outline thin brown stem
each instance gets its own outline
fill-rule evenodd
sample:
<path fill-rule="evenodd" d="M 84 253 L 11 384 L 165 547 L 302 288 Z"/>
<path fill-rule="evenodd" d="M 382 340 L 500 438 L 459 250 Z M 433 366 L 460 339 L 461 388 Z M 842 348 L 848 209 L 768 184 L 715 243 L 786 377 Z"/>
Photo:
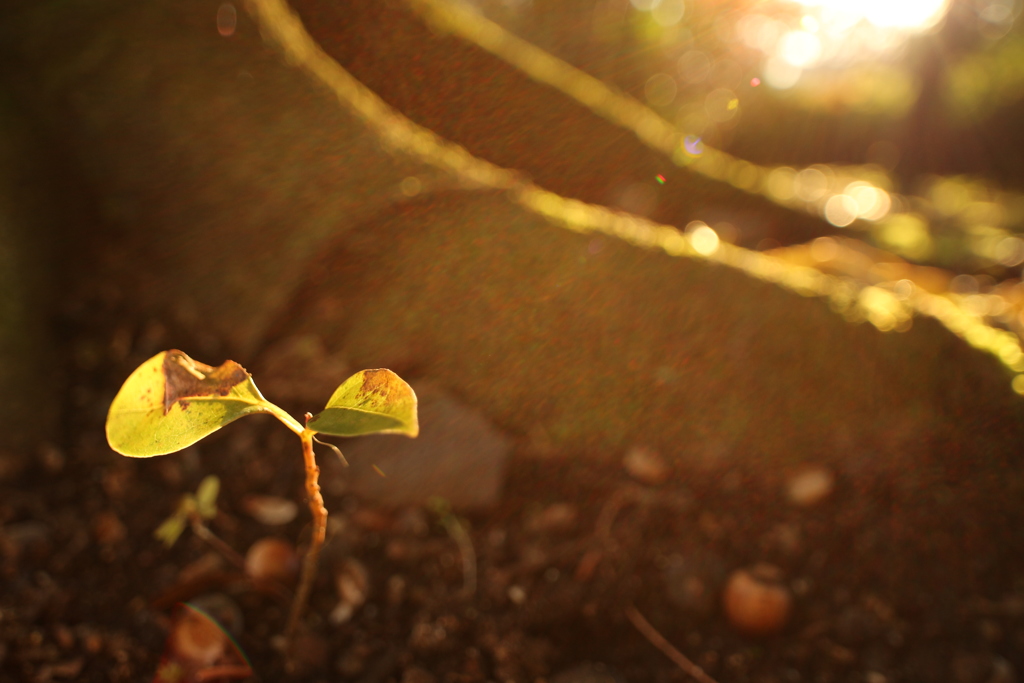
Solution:
<path fill-rule="evenodd" d="M 245 571 L 245 559 L 211 530 L 207 526 L 200 516 L 194 515 L 190 519 L 193 533 L 223 555 L 227 559 L 240 570 Z"/>
<path fill-rule="evenodd" d="M 705 671 L 694 663 L 666 640 L 643 616 L 633 605 L 628 605 L 625 609 L 625 615 L 645 638 L 678 666 L 687 674 L 701 683 L 718 683 L 711 677 Z"/>
<path fill-rule="evenodd" d="M 316 465 L 313 447 L 313 431 L 306 429 L 300 434 L 306 471 L 306 487 L 313 523 L 310 545 L 305 555 L 300 582 L 292 604 L 286 628 L 286 640 L 290 645 L 308 601 L 316 574 L 319 554 L 324 543 L 326 533 L 327 513 L 318 482 L 320 468 Z"/>

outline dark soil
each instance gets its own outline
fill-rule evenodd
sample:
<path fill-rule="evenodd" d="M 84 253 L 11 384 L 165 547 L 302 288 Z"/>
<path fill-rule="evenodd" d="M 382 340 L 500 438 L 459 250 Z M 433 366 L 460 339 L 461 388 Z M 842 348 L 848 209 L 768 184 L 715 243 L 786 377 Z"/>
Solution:
<path fill-rule="evenodd" d="M 642 485 L 617 466 L 588 462 L 585 457 L 536 459 L 524 447 L 514 454 L 502 500 L 492 511 L 445 518 L 428 509 L 385 510 L 345 492 L 339 465 L 322 453 L 326 499 L 331 518 L 328 539 L 292 678 L 313 681 L 555 681 L 559 683 L 690 680 L 626 616 L 634 607 L 674 646 L 719 681 L 942 681 L 991 683 L 1015 681 L 1024 669 L 1024 586 L 1016 511 L 998 511 L 956 481 L 916 488 L 908 477 L 866 473 L 855 481 L 841 474 L 830 498 L 804 509 L 787 503 L 782 476 L 771 481 L 676 470 L 664 484 Z M 236 637 L 260 681 L 286 680 L 284 658 L 274 646 L 288 613 L 287 595 L 256 587 L 189 530 L 168 550 L 152 533 L 206 474 L 221 477 L 220 513 L 209 528 L 240 553 L 266 535 L 304 543 L 309 513 L 282 527 L 266 527 L 243 512 L 245 495 L 259 493 L 303 500 L 299 442 L 272 419 L 246 418 L 181 454 L 136 461 L 111 453 L 102 435 L 106 408 L 121 382 L 137 364 L 159 350 L 187 343 L 216 359 L 216 341 L 182 340 L 164 326 L 118 309 L 118 296 L 101 287 L 67 309 L 64 322 L 69 355 L 68 431 L 25 461 L 10 461 L 0 487 L 0 681 L 133 681 L 154 679 L 178 602 L 218 600 L 241 613 Z M 762 561 L 779 567 L 794 598 L 793 615 L 780 635 L 748 638 L 732 629 L 720 609 L 720 591 L 730 571 Z M 369 597 L 344 624 L 329 619 L 339 600 L 334 576 L 355 562 L 366 570 Z M 454 538 L 459 528 L 470 532 L 476 567 Z M 948 460 L 969 465 L 970 455 L 937 453 Z"/>

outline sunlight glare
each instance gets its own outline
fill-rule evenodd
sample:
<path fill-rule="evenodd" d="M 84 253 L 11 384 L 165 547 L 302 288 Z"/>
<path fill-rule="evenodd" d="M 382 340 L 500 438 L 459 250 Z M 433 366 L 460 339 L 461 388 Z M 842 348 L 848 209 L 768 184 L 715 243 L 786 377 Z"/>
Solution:
<path fill-rule="evenodd" d="M 702 222 L 695 221 L 687 226 L 691 241 L 691 245 L 696 252 L 704 256 L 709 256 L 715 253 L 719 249 L 720 240 L 716 232 L 711 228 Z"/>
<path fill-rule="evenodd" d="M 784 61 L 793 66 L 803 68 L 813 65 L 821 55 L 822 47 L 818 38 L 807 31 L 790 31 L 780 39 L 778 54 Z"/>
<path fill-rule="evenodd" d="M 819 7 L 824 12 L 862 18 L 879 28 L 895 28 L 919 31 L 929 28 L 939 21 L 945 13 L 949 0 L 794 0 L 805 7 Z"/>

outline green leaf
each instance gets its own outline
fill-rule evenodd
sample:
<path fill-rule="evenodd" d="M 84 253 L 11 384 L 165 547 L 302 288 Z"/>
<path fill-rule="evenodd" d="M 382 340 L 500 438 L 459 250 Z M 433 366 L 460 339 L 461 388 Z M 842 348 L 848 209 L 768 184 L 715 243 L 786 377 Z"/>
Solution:
<path fill-rule="evenodd" d="M 163 522 L 154 532 L 154 537 L 163 542 L 168 548 L 172 547 L 183 532 L 186 525 L 186 520 L 182 514 L 176 513 Z"/>
<path fill-rule="evenodd" d="M 378 433 L 399 433 L 414 437 L 418 434 L 417 398 L 411 386 L 389 369 L 371 369 L 358 372 L 343 383 L 334 393 L 323 411 L 308 421 L 306 428 L 324 434 L 347 437 Z"/>
<path fill-rule="evenodd" d="M 219 478 L 213 475 L 207 475 L 200 483 L 195 494 L 196 508 L 199 515 L 204 519 L 210 520 L 217 516 L 217 512 L 216 501 L 218 496 L 220 484 Z"/>
<path fill-rule="evenodd" d="M 107 439 L 112 449 L 126 456 L 148 457 L 170 453 L 183 449 L 242 416 L 259 412 L 276 412 L 280 410 L 263 398 L 247 371 L 239 364 L 230 360 L 216 368 L 194 361 L 181 351 L 171 350 L 158 354 L 141 365 L 127 379 L 110 406 L 106 424 Z"/>

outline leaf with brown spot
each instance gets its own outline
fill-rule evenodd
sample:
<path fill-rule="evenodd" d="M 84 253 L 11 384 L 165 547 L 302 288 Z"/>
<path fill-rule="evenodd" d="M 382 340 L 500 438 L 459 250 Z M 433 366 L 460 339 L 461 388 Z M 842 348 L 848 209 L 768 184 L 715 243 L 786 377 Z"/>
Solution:
<path fill-rule="evenodd" d="M 240 364 L 229 360 L 217 368 L 196 362 L 179 350 L 163 351 L 145 362 L 131 374 L 115 397 L 109 409 L 106 425 L 107 440 L 112 449 L 121 454 L 134 457 L 148 457 L 170 453 L 183 449 L 242 416 L 253 413 L 274 411 L 275 407 L 263 398 L 247 371 Z"/>
<path fill-rule="evenodd" d="M 163 372 L 165 380 L 164 393 L 164 415 L 168 413 L 175 402 L 192 397 L 227 396 L 233 388 L 250 378 L 249 373 L 240 365 L 230 359 L 217 368 L 195 361 L 180 351 L 173 350 L 165 353 L 163 364 Z"/>
<path fill-rule="evenodd" d="M 328 402 L 325 410 L 309 420 L 306 427 L 322 434 L 348 437 L 379 433 L 397 433 L 415 437 L 419 432 L 417 405 L 417 398 L 411 386 L 389 369 L 371 369 L 358 372 L 339 386 Z"/>

